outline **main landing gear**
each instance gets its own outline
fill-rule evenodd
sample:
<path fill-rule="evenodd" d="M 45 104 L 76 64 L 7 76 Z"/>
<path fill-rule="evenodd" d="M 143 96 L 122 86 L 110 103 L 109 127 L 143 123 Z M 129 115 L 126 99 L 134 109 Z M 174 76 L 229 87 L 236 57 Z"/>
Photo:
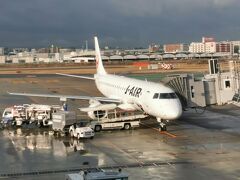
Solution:
<path fill-rule="evenodd" d="M 167 131 L 167 126 L 166 125 L 161 118 L 157 118 L 157 122 L 158 121 L 160 126 L 159 129 L 161 131 Z"/>

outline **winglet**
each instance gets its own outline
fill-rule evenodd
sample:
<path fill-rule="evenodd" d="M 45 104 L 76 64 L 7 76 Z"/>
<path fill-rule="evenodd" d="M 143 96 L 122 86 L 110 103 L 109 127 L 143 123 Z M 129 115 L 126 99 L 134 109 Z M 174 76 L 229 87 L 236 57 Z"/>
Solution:
<path fill-rule="evenodd" d="M 104 68 L 102 61 L 101 54 L 99 46 L 98 39 L 97 37 L 94 37 L 95 45 L 96 60 L 96 64 L 97 74 L 107 74 Z"/>

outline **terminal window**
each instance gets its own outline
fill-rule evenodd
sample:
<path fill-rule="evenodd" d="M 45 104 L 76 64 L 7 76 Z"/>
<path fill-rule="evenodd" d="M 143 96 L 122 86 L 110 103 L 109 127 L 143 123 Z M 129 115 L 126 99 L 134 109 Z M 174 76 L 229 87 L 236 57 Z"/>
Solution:
<path fill-rule="evenodd" d="M 195 87 L 191 86 L 191 97 L 194 98 L 194 88 Z"/>
<path fill-rule="evenodd" d="M 225 80 L 225 88 L 230 88 L 231 87 L 230 84 L 230 80 Z"/>

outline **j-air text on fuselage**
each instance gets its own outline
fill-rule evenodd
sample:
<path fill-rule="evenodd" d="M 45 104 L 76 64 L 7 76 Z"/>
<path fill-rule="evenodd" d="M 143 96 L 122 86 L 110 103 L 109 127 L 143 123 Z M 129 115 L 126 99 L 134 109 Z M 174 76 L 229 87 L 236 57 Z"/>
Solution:
<path fill-rule="evenodd" d="M 105 97 L 81 96 L 67 95 L 45 94 L 19 93 L 8 93 L 14 95 L 28 96 L 47 97 L 53 97 L 63 99 L 74 99 L 89 100 L 89 107 L 79 108 L 80 110 L 88 113 L 89 117 L 94 118 L 101 110 L 101 117 L 106 117 L 107 112 L 114 109 L 119 108 L 125 111 L 142 110 L 146 114 L 155 117 L 160 124 L 161 130 L 166 130 L 166 124 L 163 122 L 170 120 L 174 120 L 180 117 L 182 113 L 182 107 L 179 99 L 173 90 L 161 83 L 156 83 L 117 75 L 109 74 L 105 71 L 102 60 L 99 46 L 97 37 L 94 37 L 95 44 L 96 62 L 96 74 L 92 77 L 81 76 L 77 75 L 59 74 L 60 75 L 79 78 L 94 80 L 97 88 Z"/>
<path fill-rule="evenodd" d="M 126 90 L 125 93 L 126 94 L 127 94 L 131 96 L 138 97 L 139 99 L 140 94 L 141 96 L 142 88 L 140 88 L 133 86 L 129 85 Z"/>

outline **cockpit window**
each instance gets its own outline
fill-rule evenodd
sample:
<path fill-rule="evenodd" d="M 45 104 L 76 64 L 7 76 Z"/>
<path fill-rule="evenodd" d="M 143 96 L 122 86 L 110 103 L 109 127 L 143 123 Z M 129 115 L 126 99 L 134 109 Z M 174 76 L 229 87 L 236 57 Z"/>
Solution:
<path fill-rule="evenodd" d="M 153 97 L 153 99 L 158 99 L 159 95 L 159 93 L 155 93 Z"/>
<path fill-rule="evenodd" d="M 174 93 L 160 93 L 160 95 L 159 99 L 176 99 L 177 97 L 178 96 Z"/>

